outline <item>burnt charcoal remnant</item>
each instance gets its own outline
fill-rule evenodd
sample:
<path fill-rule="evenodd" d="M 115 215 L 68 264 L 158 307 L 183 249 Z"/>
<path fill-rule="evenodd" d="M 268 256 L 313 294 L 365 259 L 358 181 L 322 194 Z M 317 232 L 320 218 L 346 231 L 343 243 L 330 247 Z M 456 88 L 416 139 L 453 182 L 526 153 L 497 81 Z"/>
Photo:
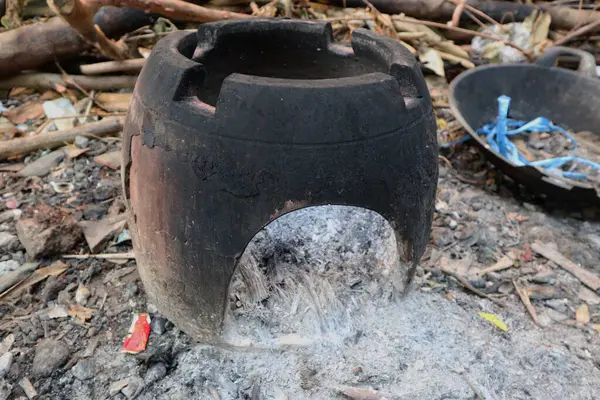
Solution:
<path fill-rule="evenodd" d="M 438 176 L 436 127 L 429 93 L 416 59 L 398 42 L 362 29 L 354 31 L 351 48 L 334 42 L 330 24 L 296 20 L 256 19 L 202 24 L 196 34 L 181 31 L 170 34 L 156 45 L 138 80 L 124 132 L 122 174 L 131 219 L 130 225 L 141 278 L 152 303 L 176 326 L 200 341 L 217 342 L 226 309 L 228 288 L 240 256 L 254 236 L 271 221 L 294 210 L 318 205 L 347 205 L 373 210 L 387 220 L 394 230 L 399 257 L 398 269 L 391 278 L 398 292 L 404 292 L 426 247 L 430 231 Z"/>

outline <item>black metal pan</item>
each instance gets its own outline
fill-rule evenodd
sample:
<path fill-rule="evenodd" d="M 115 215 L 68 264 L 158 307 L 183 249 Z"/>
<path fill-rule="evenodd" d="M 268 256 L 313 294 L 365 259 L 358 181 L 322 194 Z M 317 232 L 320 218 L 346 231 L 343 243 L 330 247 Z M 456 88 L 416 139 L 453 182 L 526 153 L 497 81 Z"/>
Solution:
<path fill-rule="evenodd" d="M 513 179 L 534 191 L 551 197 L 578 203 L 600 205 L 600 200 L 596 189 L 590 184 L 557 178 L 546 173 L 543 169 L 532 166 L 515 166 L 504 157 L 490 149 L 484 138 L 477 134 L 476 130 L 497 117 L 497 98 L 503 94 L 511 97 L 510 117 L 526 121 L 542 116 L 551 120 L 556 124 L 575 132 L 588 131 L 600 134 L 600 80 L 596 76 L 596 66 L 594 57 L 589 53 L 579 50 L 562 47 L 550 48 L 535 64 L 488 65 L 477 67 L 460 75 L 451 83 L 449 97 L 452 111 L 493 164 Z M 577 56 L 581 60 L 577 71 L 554 67 L 558 57 L 565 54 Z"/>

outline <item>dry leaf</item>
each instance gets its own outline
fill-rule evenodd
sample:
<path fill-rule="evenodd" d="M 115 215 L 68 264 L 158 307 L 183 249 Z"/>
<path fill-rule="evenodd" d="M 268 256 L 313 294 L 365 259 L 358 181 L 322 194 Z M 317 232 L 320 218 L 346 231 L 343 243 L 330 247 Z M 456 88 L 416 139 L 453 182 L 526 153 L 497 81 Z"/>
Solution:
<path fill-rule="evenodd" d="M 475 64 L 469 60 L 464 58 L 458 57 L 452 54 L 440 51 L 438 51 L 439 55 L 445 60 L 449 61 L 455 64 L 459 64 L 463 66 L 464 68 L 469 69 L 474 68 Z"/>
<path fill-rule="evenodd" d="M 65 308 L 61 306 L 54 306 L 56 307 L 49 308 L 45 313 L 46 316 L 51 319 L 64 318 L 68 318 L 69 314 Z"/>
<path fill-rule="evenodd" d="M 97 95 L 95 99 L 98 104 L 109 111 L 128 111 L 129 107 L 132 97 L 132 93 L 102 93 Z"/>
<path fill-rule="evenodd" d="M 548 37 L 551 21 L 551 17 L 549 13 L 545 12 L 541 12 L 538 17 L 537 12 L 531 14 L 524 20 L 524 25 L 528 25 L 531 32 L 531 35 L 529 39 L 530 44 L 535 45 L 541 43 L 547 39 Z M 529 20 L 527 19 L 532 18 Z"/>
<path fill-rule="evenodd" d="M 112 152 L 105 153 L 98 156 L 94 157 L 93 161 L 99 164 L 110 168 L 114 170 L 119 170 L 121 165 L 121 151 L 114 151 Z"/>
<path fill-rule="evenodd" d="M 4 117 L 0 117 L 0 140 L 5 139 L 11 139 L 16 136 L 19 132 L 15 125 L 6 118 Z"/>
<path fill-rule="evenodd" d="M 505 332 L 509 331 L 507 326 L 500 318 L 493 314 L 481 312 L 478 312 L 478 315 L 488 322 L 492 324 L 501 330 Z"/>
<path fill-rule="evenodd" d="M 90 308 L 85 307 L 78 304 L 73 304 L 69 306 L 68 314 L 72 317 L 79 322 L 84 323 L 91 318 L 95 310 Z"/>
<path fill-rule="evenodd" d="M 419 49 L 419 60 L 423 63 L 424 67 L 434 72 L 437 76 L 445 77 L 444 63 L 440 54 L 434 49 L 423 46 Z"/>
<path fill-rule="evenodd" d="M 12 122 L 18 125 L 30 120 L 34 120 L 42 118 L 45 114 L 43 108 L 43 101 L 29 101 L 17 107 L 4 112 L 4 116 L 8 118 Z"/>
<path fill-rule="evenodd" d="M 456 45 L 451 41 L 446 40 L 432 44 L 435 48 L 440 50 L 444 52 L 455 56 L 459 58 L 470 59 L 469 53 L 461 47 Z"/>
<path fill-rule="evenodd" d="M 89 151 L 89 148 L 80 149 L 74 145 L 70 144 L 62 148 L 63 149 L 65 154 L 68 159 L 72 159 L 77 157 L 86 152 Z"/>
<path fill-rule="evenodd" d="M 1 294 L 0 297 L 8 296 L 8 298 L 12 298 L 16 297 L 29 287 L 35 284 L 40 282 L 50 276 L 57 276 L 61 274 L 66 270 L 68 266 L 64 263 L 60 261 L 56 261 L 49 266 L 35 270 L 32 274 Z"/>
<path fill-rule="evenodd" d="M 84 235 L 90 249 L 93 252 L 97 251 L 102 244 L 124 228 L 126 224 L 126 214 L 124 213 L 119 215 L 103 218 L 105 219 L 98 221 L 81 221 L 79 224 L 83 230 Z"/>
<path fill-rule="evenodd" d="M 588 324 L 590 321 L 590 316 L 588 304 L 584 303 L 577 309 L 576 314 L 576 321 L 579 323 L 584 324 Z"/>

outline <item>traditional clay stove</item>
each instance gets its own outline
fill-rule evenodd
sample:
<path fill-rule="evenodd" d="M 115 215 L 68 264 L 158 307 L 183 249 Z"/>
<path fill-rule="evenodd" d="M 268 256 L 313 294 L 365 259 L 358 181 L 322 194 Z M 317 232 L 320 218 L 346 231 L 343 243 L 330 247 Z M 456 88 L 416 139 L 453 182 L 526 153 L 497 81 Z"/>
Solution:
<path fill-rule="evenodd" d="M 293 20 L 249 20 L 201 25 L 197 33 L 174 32 L 157 43 L 138 80 L 124 135 L 122 176 L 130 214 L 130 224 L 140 275 L 151 301 L 177 326 L 200 341 L 217 342 L 226 304 L 226 293 L 238 259 L 255 234 L 272 220 L 295 209 L 326 204 L 357 206 L 374 210 L 387 219 L 395 230 L 401 257 L 402 287 L 411 280 L 417 263 L 426 248 L 431 225 L 438 174 L 436 128 L 428 90 L 415 58 L 398 42 L 362 29 L 353 32 L 352 47 L 334 42 L 330 24 Z"/>

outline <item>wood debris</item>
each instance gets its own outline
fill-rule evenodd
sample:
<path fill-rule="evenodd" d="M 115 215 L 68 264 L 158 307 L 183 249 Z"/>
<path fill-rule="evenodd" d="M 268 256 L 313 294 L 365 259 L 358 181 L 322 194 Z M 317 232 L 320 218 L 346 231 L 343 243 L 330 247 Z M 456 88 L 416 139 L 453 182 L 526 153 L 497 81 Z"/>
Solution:
<path fill-rule="evenodd" d="M 555 249 L 546 244 L 540 242 L 536 242 L 530 247 L 536 252 L 556 264 L 570 273 L 591 289 L 596 292 L 600 289 L 600 278 L 590 271 L 578 266 L 568 259 Z"/>

